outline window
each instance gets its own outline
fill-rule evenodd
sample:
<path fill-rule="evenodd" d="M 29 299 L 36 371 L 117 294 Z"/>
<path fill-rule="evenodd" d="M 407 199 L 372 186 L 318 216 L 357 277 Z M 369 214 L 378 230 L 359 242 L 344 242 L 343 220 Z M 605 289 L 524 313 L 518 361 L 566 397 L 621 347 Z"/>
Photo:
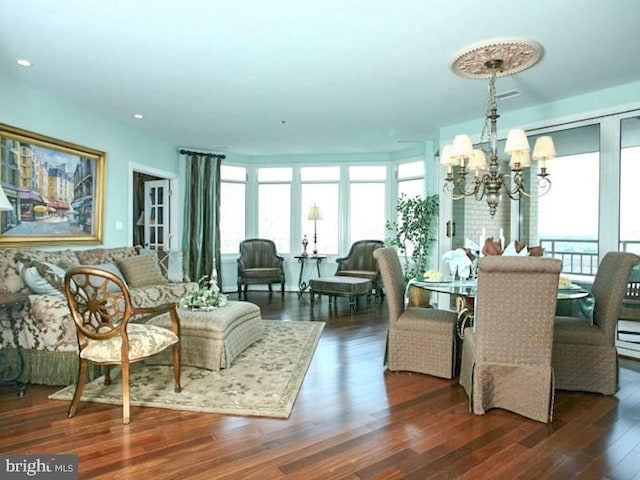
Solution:
<path fill-rule="evenodd" d="M 408 163 L 398 164 L 398 197 L 402 196 L 403 194 L 409 197 L 422 196 L 424 195 L 424 162 L 421 158 L 421 160 Z"/>
<path fill-rule="evenodd" d="M 595 275 L 598 263 L 598 253 L 600 162 L 600 125 L 588 125 L 550 133 L 554 141 L 558 157 L 546 165 L 551 175 L 552 186 L 548 193 L 530 202 L 535 212 L 537 199 L 537 223 L 533 225 L 529 236 L 530 245 L 541 244 L 545 249 L 545 253 L 563 260 L 563 273 L 582 275 Z M 533 146 L 537 137 L 530 137 L 530 142 Z M 533 163 L 533 174 L 537 172 Z"/>
<path fill-rule="evenodd" d="M 221 253 L 225 254 L 238 253 L 240 242 L 245 239 L 245 212 L 246 178 L 246 169 L 243 167 L 221 165 L 220 204 L 220 238 L 221 243 L 220 247 Z"/>
<path fill-rule="evenodd" d="M 339 212 L 338 210 L 340 167 L 332 166 L 330 167 L 302 167 L 300 172 L 301 176 L 301 218 L 302 234 L 306 236 L 309 242 L 308 253 L 312 253 L 314 249 L 314 234 L 317 228 L 317 249 L 320 254 L 337 254 L 339 250 L 338 245 L 338 238 Z M 308 218 L 311 209 L 314 205 L 318 207 L 322 216 L 321 220 L 313 221 Z"/>
<path fill-rule="evenodd" d="M 620 227 L 619 232 L 620 250 L 640 254 L 640 241 L 639 200 L 640 196 L 635 188 L 635 184 L 640 176 L 640 118 L 632 117 L 621 120 L 620 184 Z"/>
<path fill-rule="evenodd" d="M 291 190 L 292 168 L 258 168 L 258 235 L 262 238 L 272 239 L 275 243 L 279 253 L 289 253 L 291 242 Z"/>
<path fill-rule="evenodd" d="M 367 166 L 349 166 L 349 220 L 349 243 L 366 239 L 385 239 L 386 206 L 386 166 Z"/>

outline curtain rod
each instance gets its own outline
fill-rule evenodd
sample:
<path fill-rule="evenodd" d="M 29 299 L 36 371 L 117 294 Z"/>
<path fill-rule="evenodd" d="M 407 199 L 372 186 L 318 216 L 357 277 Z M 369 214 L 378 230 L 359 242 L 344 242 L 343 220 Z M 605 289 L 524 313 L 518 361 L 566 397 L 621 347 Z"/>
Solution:
<path fill-rule="evenodd" d="M 180 154 L 191 155 L 198 155 L 206 157 L 213 157 L 221 159 L 225 159 L 227 157 L 226 156 L 222 154 L 218 154 L 199 152 L 188 150 L 181 149 L 179 152 Z"/>

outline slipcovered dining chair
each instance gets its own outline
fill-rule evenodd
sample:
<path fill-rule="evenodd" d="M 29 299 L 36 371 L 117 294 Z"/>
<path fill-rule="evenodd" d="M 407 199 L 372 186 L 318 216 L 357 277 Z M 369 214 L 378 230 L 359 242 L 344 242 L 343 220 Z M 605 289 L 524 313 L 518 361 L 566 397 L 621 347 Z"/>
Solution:
<path fill-rule="evenodd" d="M 91 267 L 73 267 L 65 274 L 65 294 L 71 314 L 76 327 L 79 351 L 79 370 L 75 392 L 68 413 L 68 417 L 73 417 L 77 410 L 85 386 L 89 362 L 105 366 L 105 384 L 111 384 L 110 366 L 120 364 L 122 381 L 123 423 L 128 424 L 130 419 L 129 368 L 131 363 L 142 361 L 170 347 L 172 348 L 174 383 L 175 392 L 180 392 L 180 324 L 175 304 L 146 308 L 137 308 L 133 306 L 128 288 L 121 278 L 107 271 Z M 172 330 L 156 326 L 139 323 L 129 323 L 133 315 L 155 315 L 170 312 Z"/>
<path fill-rule="evenodd" d="M 617 252 L 607 252 L 602 260 L 598 268 L 591 291 L 595 301 L 593 312 L 593 321 L 589 322 L 583 318 L 562 316 L 556 317 L 554 333 L 553 363 L 557 389 L 600 393 L 606 395 L 613 395 L 618 387 L 618 357 L 615 345 L 616 325 L 619 318 L 632 267 L 640 262 L 640 257 L 631 253 Z"/>
<path fill-rule="evenodd" d="M 483 414 L 490 408 L 502 408 L 547 424 L 552 420 L 554 389 L 553 385 L 552 354 L 553 331 L 559 276 L 562 264 L 560 260 L 536 257 L 517 257 L 490 256 L 480 258 L 478 265 L 478 284 L 475 305 L 475 326 L 465 328 L 459 381 L 469 397 L 470 409 L 474 414 Z"/>
<path fill-rule="evenodd" d="M 337 265 L 336 276 L 347 276 L 361 278 L 366 278 L 371 280 L 377 297 L 383 297 L 382 286 L 378 265 L 373 255 L 373 252 L 384 245 L 383 241 L 377 240 L 359 240 L 352 244 L 346 257 L 336 258 Z"/>
<path fill-rule="evenodd" d="M 449 379 L 455 376 L 457 368 L 457 336 L 455 327 L 457 316 L 455 312 L 431 308 L 413 307 L 405 308 L 404 299 L 405 284 L 401 265 L 396 250 L 390 247 L 385 247 L 374 250 L 373 255 L 378 262 L 388 308 L 389 322 L 385 359 L 389 371 L 412 371 Z"/>
<path fill-rule="evenodd" d="M 237 275 L 238 297 L 241 296 L 243 285 L 245 296 L 248 284 L 267 284 L 270 293 L 272 291 L 272 283 L 281 283 L 281 292 L 284 294 L 285 285 L 284 258 L 277 254 L 276 245 L 272 240 L 255 238 L 243 240 L 239 247 L 240 255 L 237 259 Z"/>

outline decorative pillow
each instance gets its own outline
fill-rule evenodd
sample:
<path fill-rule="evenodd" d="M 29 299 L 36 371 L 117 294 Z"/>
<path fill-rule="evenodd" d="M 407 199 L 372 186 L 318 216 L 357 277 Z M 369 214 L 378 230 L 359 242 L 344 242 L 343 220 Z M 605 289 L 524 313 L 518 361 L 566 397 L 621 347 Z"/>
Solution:
<path fill-rule="evenodd" d="M 118 267 L 114 264 L 110 263 L 103 263 L 105 264 L 91 265 L 81 265 L 83 266 L 104 270 L 116 276 L 122 280 L 125 285 L 127 284 L 125 277 Z M 110 282 L 107 286 L 107 291 L 114 293 L 120 292 L 120 288 L 113 282 Z"/>
<path fill-rule="evenodd" d="M 136 256 L 140 253 L 138 247 L 118 247 L 116 248 L 98 248 L 86 250 L 80 250 L 76 251 L 76 254 L 81 263 L 87 265 L 94 265 L 108 263 L 117 263 L 117 261 L 126 258 Z"/>
<path fill-rule="evenodd" d="M 162 274 L 158 261 L 157 255 L 151 254 L 145 254 L 132 257 L 124 258 L 118 261 L 117 264 L 124 276 L 128 285 L 133 288 L 161 285 L 169 282 Z"/>
<path fill-rule="evenodd" d="M 180 250 L 170 251 L 160 250 L 156 250 L 160 267 L 164 277 L 173 283 L 179 283 L 184 281 L 183 264 L 183 252 Z"/>
<path fill-rule="evenodd" d="M 65 271 L 57 265 L 47 262 L 33 261 L 23 265 L 21 274 L 25 283 L 33 293 L 53 296 L 64 297 L 64 283 Z"/>

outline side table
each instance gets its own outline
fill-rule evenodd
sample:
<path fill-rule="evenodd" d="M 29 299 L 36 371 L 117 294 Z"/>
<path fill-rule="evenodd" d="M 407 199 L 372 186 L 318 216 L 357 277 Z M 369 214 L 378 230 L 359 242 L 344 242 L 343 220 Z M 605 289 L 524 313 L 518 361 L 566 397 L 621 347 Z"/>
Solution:
<path fill-rule="evenodd" d="M 300 264 L 300 268 L 298 286 L 299 286 L 298 297 L 299 298 L 301 297 L 305 290 L 309 288 L 309 284 L 305 281 L 303 281 L 303 275 L 305 263 L 308 261 L 312 262 L 315 261 L 317 270 L 318 277 L 321 277 L 320 266 L 323 260 L 328 257 L 321 255 L 313 254 L 311 255 L 300 255 L 294 256 Z"/>
<path fill-rule="evenodd" d="M 1 347 L 0 349 L 0 385 L 11 384 L 15 385 L 18 396 L 23 396 L 26 391 L 26 385 L 19 380 L 23 373 L 24 367 L 24 358 L 22 348 L 19 343 L 16 314 L 15 312 L 21 308 L 28 299 L 28 295 L 23 293 L 13 293 L 9 294 L 0 294 L 0 321 L 2 330 L 8 327 L 11 330 L 18 358 L 18 367 L 13 372 Z"/>

